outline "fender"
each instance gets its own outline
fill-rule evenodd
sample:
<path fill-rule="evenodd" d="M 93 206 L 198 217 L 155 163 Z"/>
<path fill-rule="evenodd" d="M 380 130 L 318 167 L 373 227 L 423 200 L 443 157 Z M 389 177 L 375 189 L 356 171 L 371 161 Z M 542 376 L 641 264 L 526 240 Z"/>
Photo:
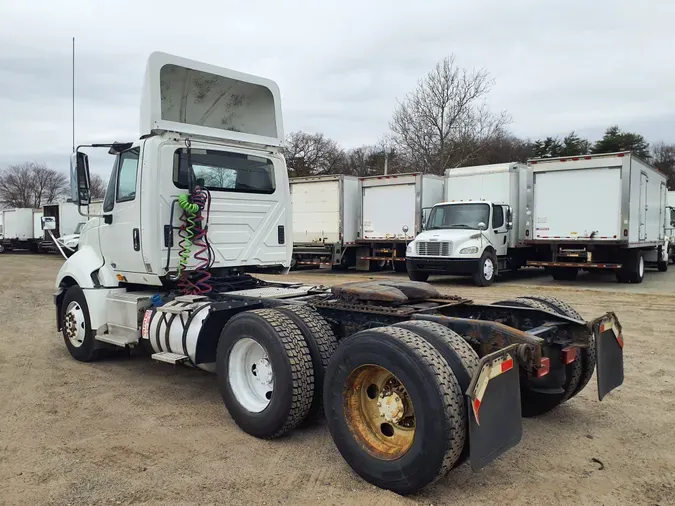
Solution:
<path fill-rule="evenodd" d="M 65 261 L 58 274 L 56 280 L 56 287 L 57 289 L 64 285 L 71 285 L 73 281 L 83 289 L 104 287 L 111 288 L 118 287 L 119 283 L 112 268 L 106 264 L 103 258 L 89 245 L 85 245 Z M 63 282 L 69 277 L 72 281 Z"/>

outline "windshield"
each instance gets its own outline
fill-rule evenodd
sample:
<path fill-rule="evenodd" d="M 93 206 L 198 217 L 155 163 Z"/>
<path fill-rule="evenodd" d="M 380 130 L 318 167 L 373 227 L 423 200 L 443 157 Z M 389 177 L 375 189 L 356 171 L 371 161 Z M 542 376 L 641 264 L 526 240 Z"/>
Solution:
<path fill-rule="evenodd" d="M 83 227 L 84 227 L 85 223 L 83 222 L 82 222 L 78 224 L 74 232 L 74 234 L 80 234 Z"/>
<path fill-rule="evenodd" d="M 477 230 L 479 222 L 487 225 L 489 218 L 490 209 L 488 204 L 475 203 L 469 204 L 456 204 L 434 207 L 431 212 L 428 223 L 427 229 L 450 229 L 461 228 Z"/>

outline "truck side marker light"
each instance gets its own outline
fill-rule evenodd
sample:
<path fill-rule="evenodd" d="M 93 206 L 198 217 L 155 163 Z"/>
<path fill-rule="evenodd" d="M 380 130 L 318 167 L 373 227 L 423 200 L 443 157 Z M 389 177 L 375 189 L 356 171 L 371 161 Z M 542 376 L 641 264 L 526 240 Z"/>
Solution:
<path fill-rule="evenodd" d="M 540 378 L 547 375 L 550 371 L 550 359 L 547 357 L 542 357 L 540 361 L 540 366 L 537 371 L 537 378 Z"/>
<path fill-rule="evenodd" d="M 563 349 L 561 359 L 562 357 L 562 362 L 566 365 L 570 364 L 576 360 L 577 354 L 577 348 L 573 346 L 570 346 Z"/>

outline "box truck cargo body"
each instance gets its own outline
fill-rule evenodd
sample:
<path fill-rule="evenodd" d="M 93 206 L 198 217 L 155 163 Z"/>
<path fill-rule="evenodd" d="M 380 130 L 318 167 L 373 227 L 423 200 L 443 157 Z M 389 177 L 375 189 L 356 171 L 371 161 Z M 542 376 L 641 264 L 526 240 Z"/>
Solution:
<path fill-rule="evenodd" d="M 381 268 L 388 264 L 400 271 L 405 271 L 405 256 L 406 246 L 422 229 L 422 225 L 432 207 L 443 199 L 444 178 L 440 176 L 415 173 L 360 178 L 362 198 L 361 217 L 359 221 L 359 248 L 357 252 L 357 270 L 369 270 Z"/>
<path fill-rule="evenodd" d="M 532 245 L 547 245 L 549 253 L 545 260 L 532 260 L 528 264 L 548 267 L 556 279 L 575 279 L 579 268 L 615 269 L 619 282 L 642 282 L 645 262 L 656 263 L 661 271 L 667 268 L 668 247 L 665 233 L 667 188 L 664 174 L 629 152 L 618 153 L 550 159 L 537 159 L 529 162 L 533 172 L 533 190 L 527 193 L 528 205 L 533 211 L 533 220 L 527 242 Z"/>
<path fill-rule="evenodd" d="M 29 249 L 37 251 L 41 233 L 41 226 L 40 219 L 42 215 L 42 211 L 29 208 L 16 208 L 14 209 L 6 209 L 2 211 L 4 229 L 1 243 L 4 251 L 16 249 Z"/>
<path fill-rule="evenodd" d="M 346 268 L 355 264 L 355 250 L 361 202 L 360 182 L 356 177 L 340 175 L 294 178 L 290 180 L 293 222 L 293 256 L 292 265 L 315 265 L 321 267 L 341 267 Z"/>
<path fill-rule="evenodd" d="M 535 248 L 525 244 L 528 215 L 525 194 L 532 181 L 531 171 L 526 165 L 517 163 L 500 164 L 457 168 L 446 171 L 444 202 L 434 205 L 426 225 L 426 230 L 418 235 L 407 247 L 407 269 L 410 279 L 417 281 L 426 281 L 431 274 L 471 275 L 478 286 L 486 286 L 492 284 L 499 271 L 520 268 L 529 259 L 534 257 Z"/>
<path fill-rule="evenodd" d="M 77 205 L 71 202 L 62 202 L 64 203 L 48 204 L 43 207 L 43 215 L 46 217 L 52 217 L 55 219 L 56 227 L 52 232 L 53 236 L 72 250 L 76 250 L 79 239 L 79 235 L 82 228 L 89 218 L 81 214 Z M 48 232 L 41 232 L 42 238 L 39 246 L 41 251 L 58 252 L 57 248 Z M 86 214 L 101 214 L 101 202 L 91 202 L 88 212 L 86 207 L 82 207 L 82 212 Z"/>

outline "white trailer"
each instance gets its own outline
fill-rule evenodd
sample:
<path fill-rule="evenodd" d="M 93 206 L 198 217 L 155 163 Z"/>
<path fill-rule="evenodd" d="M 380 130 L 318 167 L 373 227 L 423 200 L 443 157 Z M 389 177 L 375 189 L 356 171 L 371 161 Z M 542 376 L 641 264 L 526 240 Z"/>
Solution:
<path fill-rule="evenodd" d="M 443 199 L 444 178 L 440 176 L 417 173 L 392 175 L 361 178 L 362 194 L 361 216 L 359 222 L 359 230 L 356 269 L 361 270 L 378 270 L 389 265 L 397 271 L 405 272 L 405 260 L 406 246 L 421 230 L 428 214 L 432 207 Z"/>
<path fill-rule="evenodd" d="M 293 255 L 291 266 L 302 265 L 311 265 L 330 268 L 347 268 L 355 265 L 356 256 L 355 251 L 361 203 L 360 181 L 357 177 L 343 175 L 320 176 L 295 178 L 290 180 L 293 222 Z"/>
<path fill-rule="evenodd" d="M 555 279 L 575 280 L 579 269 L 610 269 L 616 271 L 618 281 L 638 283 L 643 281 L 645 262 L 655 263 L 660 271 L 666 271 L 668 264 L 668 247 L 665 233 L 667 192 L 665 175 L 630 152 L 533 160 L 529 162 L 533 172 L 533 185 L 527 203 L 533 214 L 532 226 L 528 230 L 528 244 L 544 248 L 548 251 L 543 259 L 529 261 L 528 265 L 548 267 Z"/>
<path fill-rule="evenodd" d="M 499 271 L 517 269 L 525 265 L 527 260 L 532 257 L 534 248 L 525 244 L 526 235 L 527 211 L 525 207 L 525 195 L 532 173 L 526 165 L 517 163 L 506 163 L 450 169 L 446 171 L 444 202 L 434 206 L 426 225 L 426 230 L 418 235 L 408 246 L 406 257 L 407 270 L 411 280 L 426 281 L 431 274 L 471 275 L 478 286 L 487 286 L 492 284 Z"/>
<path fill-rule="evenodd" d="M 3 222 L 4 226 L 3 237 L 0 243 L 2 246 L 2 251 L 10 251 L 14 249 L 29 249 L 37 253 L 41 233 L 42 235 L 40 219 L 42 215 L 42 211 L 29 208 L 16 208 L 14 209 L 6 209 L 2 211 Z"/>

